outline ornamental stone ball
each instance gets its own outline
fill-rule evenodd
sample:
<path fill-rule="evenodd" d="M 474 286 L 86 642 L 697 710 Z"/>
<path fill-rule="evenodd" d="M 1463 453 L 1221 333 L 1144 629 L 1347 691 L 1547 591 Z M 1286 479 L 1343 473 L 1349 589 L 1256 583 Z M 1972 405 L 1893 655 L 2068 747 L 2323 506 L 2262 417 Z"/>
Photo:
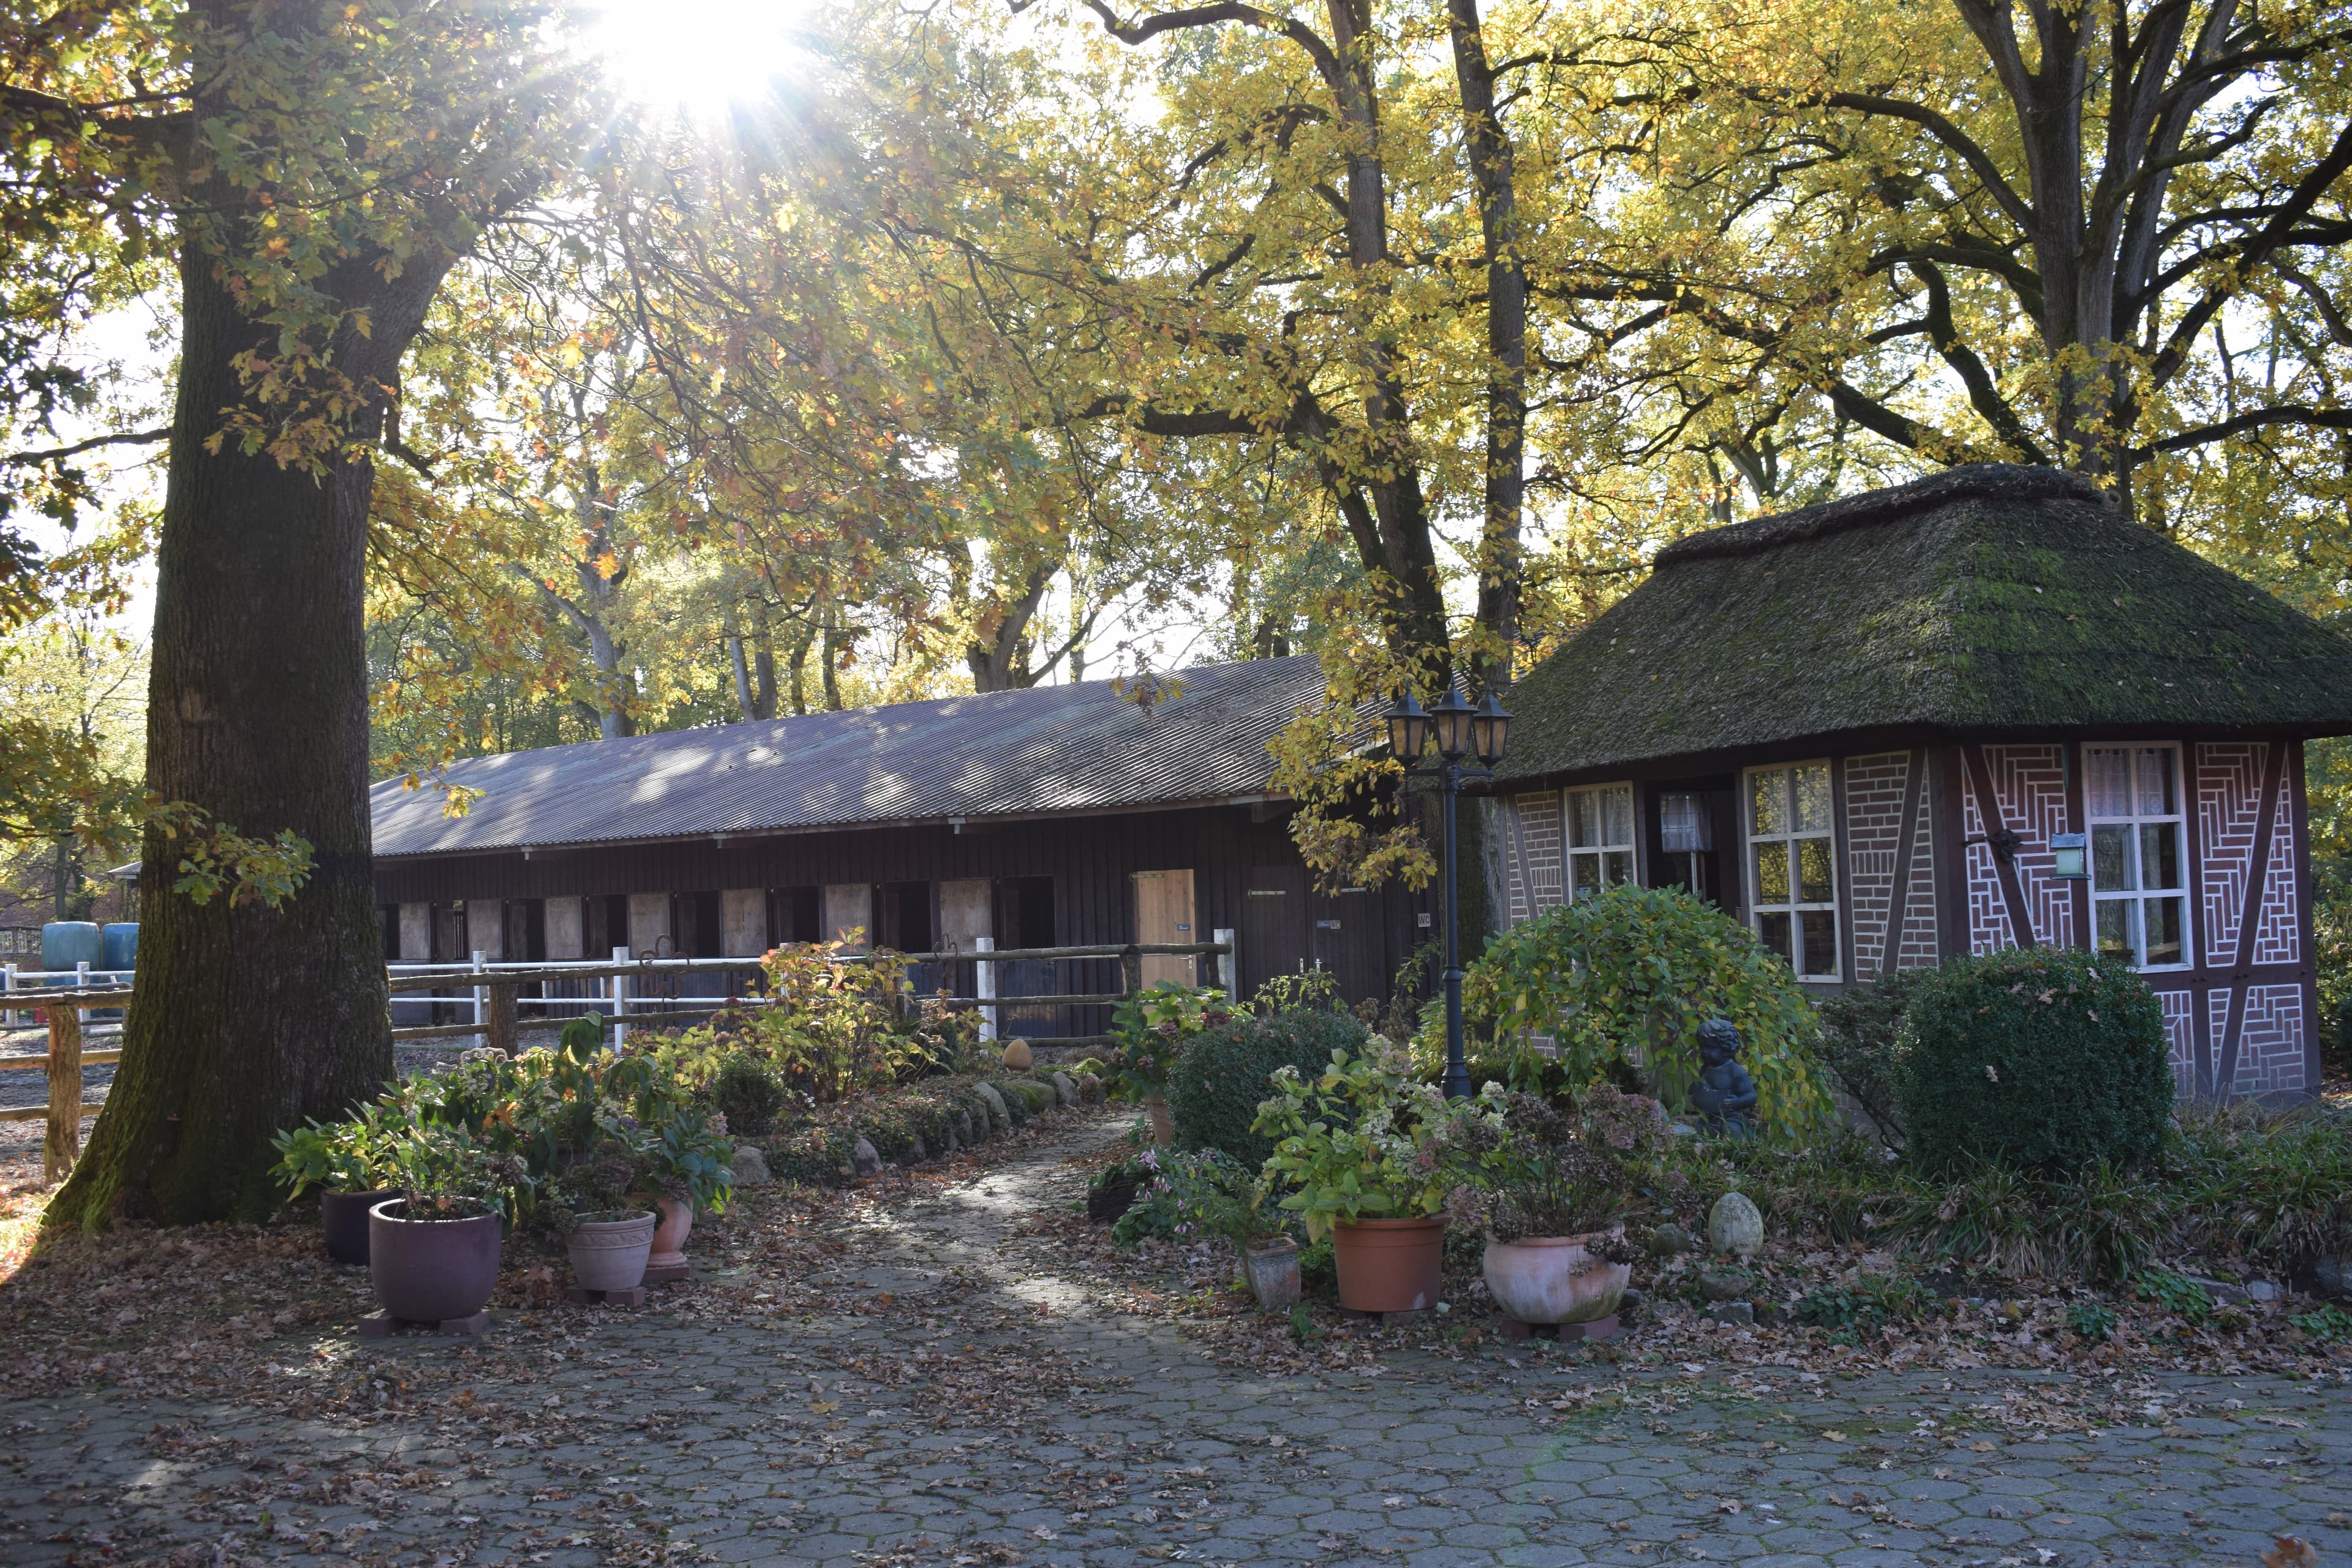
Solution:
<path fill-rule="evenodd" d="M 1026 1039 L 1015 1038 L 1003 1047 L 1001 1060 L 1006 1068 L 1017 1072 L 1028 1071 L 1034 1064 L 1034 1055 Z"/>
<path fill-rule="evenodd" d="M 1717 1201 L 1710 1212 L 1706 1229 L 1711 1250 L 1746 1258 L 1755 1256 L 1761 1248 L 1763 1238 L 1763 1219 L 1756 1204 L 1743 1194 L 1728 1191 Z"/>
<path fill-rule="evenodd" d="M 1752 1114 L 1760 1096 L 1751 1076 L 1737 1058 L 1742 1046 L 1737 1028 L 1727 1019 L 1715 1018 L 1703 1023 L 1696 1032 L 1703 1068 L 1690 1093 L 1691 1106 L 1708 1131 L 1734 1137 L 1753 1136 Z"/>

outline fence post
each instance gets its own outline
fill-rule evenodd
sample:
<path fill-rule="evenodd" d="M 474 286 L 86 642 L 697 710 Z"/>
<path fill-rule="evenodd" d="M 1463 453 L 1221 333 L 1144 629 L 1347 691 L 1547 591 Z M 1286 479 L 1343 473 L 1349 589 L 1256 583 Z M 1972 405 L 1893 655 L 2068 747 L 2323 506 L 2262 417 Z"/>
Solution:
<path fill-rule="evenodd" d="M 53 1006 L 45 1009 L 48 1030 L 47 1133 L 44 1152 L 44 1184 L 55 1185 L 68 1174 L 79 1156 L 82 1093 L 82 1038 L 79 1008 Z"/>
<path fill-rule="evenodd" d="M 1122 951 L 1120 958 L 1123 993 L 1130 999 L 1142 992 L 1142 955 L 1138 945 L 1129 943 Z"/>
<path fill-rule="evenodd" d="M 978 962 L 976 993 L 982 1005 L 980 1008 L 980 1038 L 993 1043 L 998 1037 L 998 1009 L 992 1005 L 997 995 L 997 977 L 995 962 L 983 956 Z M 984 955 L 994 951 L 995 944 L 992 937 L 978 937 L 974 944 L 977 951 Z"/>
<path fill-rule="evenodd" d="M 488 1046 L 511 1057 L 515 1054 L 518 1043 L 518 982 L 492 984 L 488 988 Z"/>
<path fill-rule="evenodd" d="M 1226 950 L 1215 956 L 1215 971 L 1219 986 L 1223 990 L 1227 1004 L 1237 1004 L 1237 984 L 1238 967 L 1234 929 L 1219 927 L 1213 931 L 1213 940 Z"/>
<path fill-rule="evenodd" d="M 487 1024 L 488 993 L 485 987 L 478 984 L 472 989 L 473 1007 L 472 1022 L 478 1029 Z M 471 953 L 471 966 L 474 973 L 480 975 L 486 969 L 486 950 L 473 950 Z"/>
<path fill-rule="evenodd" d="M 13 994 L 16 989 L 17 967 L 13 962 L 0 966 L 0 995 Z M 0 1023 L 14 1023 L 17 1014 L 0 1005 Z"/>
<path fill-rule="evenodd" d="M 617 1052 L 625 1045 L 627 1028 L 624 1020 L 627 997 L 627 984 L 625 973 L 614 973 L 611 987 L 614 1024 L 614 1047 Z M 616 965 L 632 962 L 631 951 L 625 945 L 613 948 L 612 960 Z"/>

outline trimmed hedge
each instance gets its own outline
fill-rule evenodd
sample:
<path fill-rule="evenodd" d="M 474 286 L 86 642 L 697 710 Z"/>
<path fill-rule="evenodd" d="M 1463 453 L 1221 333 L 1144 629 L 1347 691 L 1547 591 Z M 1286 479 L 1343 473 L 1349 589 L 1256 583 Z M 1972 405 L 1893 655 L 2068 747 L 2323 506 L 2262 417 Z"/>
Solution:
<path fill-rule="evenodd" d="M 926 1158 L 945 1154 L 960 1112 L 968 1117 L 974 1143 L 988 1137 L 992 1119 L 972 1079 L 933 1078 L 880 1094 L 860 1097 L 823 1107 L 796 1120 L 782 1121 L 772 1134 L 759 1142 L 771 1172 L 780 1179 L 824 1186 L 842 1186 L 854 1177 L 850 1154 L 857 1139 L 865 1137 L 886 1162 L 901 1163 L 912 1158 L 919 1140 Z M 1008 1105 L 1020 1097 L 1008 1095 Z"/>
<path fill-rule="evenodd" d="M 2074 951 L 2035 948 L 1955 961 L 1919 980 L 1906 1011 L 1895 1050 L 1895 1081 L 1911 1162 L 1927 1172 L 1953 1172 L 1977 1158 L 2037 1170 L 2078 1171 L 2102 1161 L 2126 1166 L 2153 1160 L 2162 1152 L 2176 1098 L 2161 1005 L 2145 982 L 2122 963 Z"/>
<path fill-rule="evenodd" d="M 1283 1066 L 1293 1066 L 1310 1081 L 1328 1068 L 1334 1049 L 1360 1052 L 1370 1037 L 1365 1026 L 1349 1016 L 1316 1010 L 1300 1010 L 1263 1016 L 1237 1016 L 1224 1025 L 1205 1029 L 1184 1045 L 1170 1077 L 1166 1095 L 1180 1149 L 1218 1149 L 1255 1173 L 1271 1154 L 1275 1142 L 1251 1131 L 1260 1102 L 1273 1095 L 1271 1079 Z"/>

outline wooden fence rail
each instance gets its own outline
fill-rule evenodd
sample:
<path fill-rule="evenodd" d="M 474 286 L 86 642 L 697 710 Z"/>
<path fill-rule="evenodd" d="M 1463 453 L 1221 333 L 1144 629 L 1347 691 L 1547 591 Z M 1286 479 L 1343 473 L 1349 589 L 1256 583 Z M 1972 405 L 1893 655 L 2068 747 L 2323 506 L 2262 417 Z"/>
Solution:
<path fill-rule="evenodd" d="M 1141 993 L 1142 960 L 1148 956 L 1197 956 L 1221 959 L 1219 978 L 1230 995 L 1235 981 L 1232 932 L 1219 931 L 1219 941 L 1204 943 L 1140 943 L 895 954 L 908 963 L 969 963 L 980 965 L 981 994 L 942 998 L 951 1007 L 982 1009 L 984 1037 L 994 1038 L 997 1008 L 1116 1005 Z M 395 1042 L 480 1036 L 490 1047 L 513 1052 L 522 1033 L 561 1030 L 570 1019 L 521 1020 L 520 989 L 546 982 L 644 979 L 688 973 L 754 970 L 758 959 L 683 959 L 488 967 L 478 959 L 475 966 L 387 976 L 387 992 L 397 996 L 450 987 L 471 991 L 471 996 L 430 999 L 476 1006 L 476 1022 L 392 1028 Z M 83 1049 L 83 1010 L 129 1005 L 136 994 L 136 984 L 9 993 L 10 1011 L 34 1011 L 47 1025 L 47 1051 L 42 1054 L 0 1055 L 0 1071 L 47 1069 L 47 1104 L 0 1109 L 0 1121 L 45 1120 L 44 1180 L 52 1185 L 69 1173 L 80 1151 L 80 1119 L 102 1110 L 102 1103 L 80 1100 L 83 1068 L 121 1061 L 121 1049 Z M 1000 996 L 993 977 L 997 963 L 1117 957 L 1121 963 L 1121 991 Z M 611 993 L 531 1000 L 573 1005 L 614 1005 L 607 1025 L 625 1038 L 630 1000 L 660 1004 L 634 1016 L 665 1026 L 707 1016 L 730 1007 L 767 1005 L 760 995 L 697 998 L 633 996 L 617 984 Z M 1108 1037 L 1034 1037 L 1045 1049 L 1101 1044 Z M 840 962 L 862 962 L 877 954 L 840 955 Z"/>

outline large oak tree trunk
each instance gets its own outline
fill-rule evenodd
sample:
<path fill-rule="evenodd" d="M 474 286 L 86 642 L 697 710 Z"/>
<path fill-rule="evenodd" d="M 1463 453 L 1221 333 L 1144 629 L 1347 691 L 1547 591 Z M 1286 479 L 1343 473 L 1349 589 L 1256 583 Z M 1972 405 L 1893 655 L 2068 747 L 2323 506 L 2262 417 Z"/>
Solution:
<path fill-rule="evenodd" d="M 227 409 L 249 404 L 234 357 L 276 335 L 246 319 L 215 276 L 213 258 L 190 249 L 183 258 L 184 334 L 158 568 L 147 744 L 149 786 L 163 800 L 190 803 L 250 838 L 291 829 L 313 846 L 316 866 L 301 889 L 278 907 L 220 897 L 201 905 L 173 890 L 182 851 L 152 828 L 142 853 L 143 922 L 136 996 L 128 1014 L 121 1069 L 84 1158 L 49 1210 L 49 1223 L 96 1226 L 118 1217 L 172 1223 L 262 1216 L 278 1202 L 268 1175 L 271 1132 L 309 1117 L 331 1118 L 381 1089 L 393 1070 L 382 947 L 370 860 L 368 697 L 362 631 L 363 547 L 373 470 L 363 456 L 334 458 L 325 477 L 240 449 L 234 437 L 207 452 Z M 391 283 L 356 262 L 321 280 L 342 304 L 369 310 L 369 335 L 346 328 L 332 345 L 333 366 L 359 386 L 388 384 L 448 263 L 416 258 Z M 367 440 L 380 406 L 349 433 Z"/>

